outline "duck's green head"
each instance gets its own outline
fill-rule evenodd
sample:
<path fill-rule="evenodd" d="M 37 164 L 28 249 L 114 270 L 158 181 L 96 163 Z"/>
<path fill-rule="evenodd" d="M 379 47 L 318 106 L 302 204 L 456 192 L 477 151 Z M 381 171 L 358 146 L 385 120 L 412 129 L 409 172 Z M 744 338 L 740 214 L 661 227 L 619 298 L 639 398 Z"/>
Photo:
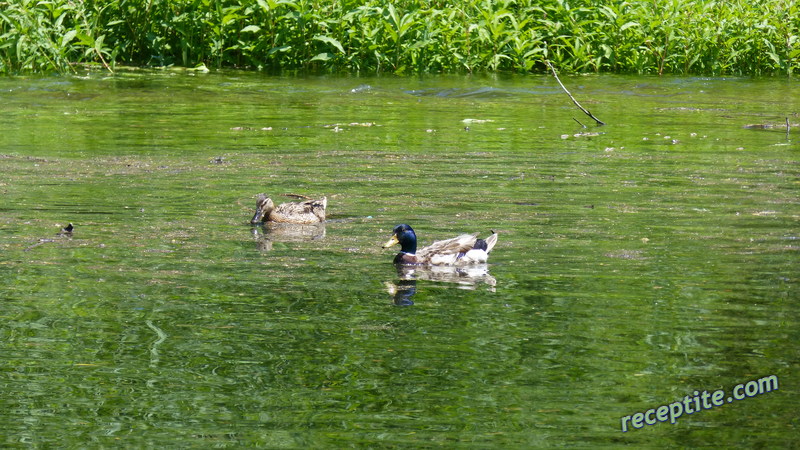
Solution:
<path fill-rule="evenodd" d="M 417 239 L 414 231 L 408 224 L 401 224 L 394 227 L 392 237 L 383 246 L 383 248 L 387 248 L 399 243 L 403 253 L 414 254 L 416 253 L 417 245 Z"/>

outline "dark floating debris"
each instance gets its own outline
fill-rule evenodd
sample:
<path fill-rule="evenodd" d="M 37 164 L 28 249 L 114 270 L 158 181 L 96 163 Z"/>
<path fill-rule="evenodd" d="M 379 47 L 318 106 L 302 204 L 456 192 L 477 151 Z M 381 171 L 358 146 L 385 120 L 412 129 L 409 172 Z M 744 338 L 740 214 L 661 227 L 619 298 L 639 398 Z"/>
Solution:
<path fill-rule="evenodd" d="M 72 231 L 73 233 L 74 228 L 73 224 L 70 222 L 67 226 L 62 228 L 58 235 L 65 236 L 72 236 Z"/>
<path fill-rule="evenodd" d="M 784 123 L 767 123 L 747 124 L 742 127 L 748 129 L 754 129 L 758 130 L 765 129 L 763 130 L 774 129 L 787 129 L 787 134 L 792 127 L 800 127 L 800 124 L 796 124 L 790 123 L 788 116 Z"/>
<path fill-rule="evenodd" d="M 369 92 L 373 90 L 372 86 L 368 84 L 362 84 L 350 90 L 349 92 L 355 94 Z"/>
<path fill-rule="evenodd" d="M 261 128 L 256 127 L 242 126 L 238 126 L 236 127 L 231 127 L 230 130 L 235 131 L 271 131 L 274 129 L 271 127 L 259 127 Z"/>
<path fill-rule="evenodd" d="M 800 127 L 800 124 L 790 122 L 789 117 L 786 117 L 784 123 L 770 123 L 748 124 L 742 127 L 746 129 L 759 130 L 781 130 L 785 129 L 785 136 L 788 141 L 790 138 L 790 132 L 793 127 Z"/>
<path fill-rule="evenodd" d="M 56 238 L 41 238 L 35 243 L 31 245 L 24 249 L 24 251 L 29 251 L 45 243 L 56 242 L 60 238 L 71 238 L 73 233 L 74 226 L 71 222 L 66 226 L 61 228 L 61 230 L 55 234 Z"/>
<path fill-rule="evenodd" d="M 340 131 L 345 127 L 367 127 L 380 126 L 374 122 L 349 122 L 347 123 L 338 123 L 322 125 L 322 128 L 332 129 L 335 131 Z M 274 128 L 270 126 L 262 127 L 242 126 L 230 127 L 230 131 L 260 131 L 264 132 L 273 131 Z M 314 126 L 308 125 L 299 128 L 314 128 Z M 282 127 L 278 129 L 285 131 L 289 129 L 288 127 Z"/>

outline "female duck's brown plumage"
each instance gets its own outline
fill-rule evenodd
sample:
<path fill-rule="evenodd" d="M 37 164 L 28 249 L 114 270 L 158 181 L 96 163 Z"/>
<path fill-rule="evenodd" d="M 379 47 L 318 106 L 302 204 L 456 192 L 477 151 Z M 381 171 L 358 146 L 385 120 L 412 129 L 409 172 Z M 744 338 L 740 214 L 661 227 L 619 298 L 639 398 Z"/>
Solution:
<path fill-rule="evenodd" d="M 382 247 L 386 248 L 399 243 L 402 249 L 394 258 L 394 264 L 413 265 L 452 265 L 457 266 L 486 263 L 490 252 L 497 242 L 497 233 L 493 232 L 487 239 L 478 239 L 476 234 L 464 234 L 451 239 L 438 241 L 417 251 L 417 240 L 414 230 L 407 224 L 394 226 L 392 238 Z"/>
<path fill-rule="evenodd" d="M 251 220 L 251 224 L 256 224 L 269 221 L 282 223 L 305 224 L 321 223 L 325 221 L 326 217 L 327 198 L 313 199 L 306 197 L 304 201 L 284 203 L 276 206 L 272 200 L 264 194 L 259 194 L 257 201 L 255 214 Z"/>

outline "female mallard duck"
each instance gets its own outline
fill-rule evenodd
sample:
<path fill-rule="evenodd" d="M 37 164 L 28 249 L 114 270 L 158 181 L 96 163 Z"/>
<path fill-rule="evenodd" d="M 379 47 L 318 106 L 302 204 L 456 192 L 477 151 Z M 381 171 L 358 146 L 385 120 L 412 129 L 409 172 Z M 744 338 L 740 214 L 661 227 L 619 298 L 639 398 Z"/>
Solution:
<path fill-rule="evenodd" d="M 326 217 L 327 198 L 323 197 L 319 200 L 303 196 L 293 196 L 307 199 L 299 202 L 290 202 L 281 204 L 276 207 L 271 199 L 264 194 L 259 194 L 257 201 L 255 214 L 251 220 L 251 224 L 256 224 L 269 221 L 282 223 L 305 224 L 310 224 L 324 222 Z"/>
<path fill-rule="evenodd" d="M 408 265 L 415 264 L 422 265 L 426 264 L 435 265 L 465 265 L 483 263 L 487 262 L 489 252 L 494 248 L 498 238 L 497 233 L 493 231 L 491 235 L 485 239 L 478 239 L 476 234 L 464 234 L 451 239 L 438 241 L 417 251 L 417 240 L 414 230 L 407 224 L 394 226 L 392 238 L 382 246 L 386 248 L 399 243 L 402 250 L 394 257 L 394 263 Z"/>

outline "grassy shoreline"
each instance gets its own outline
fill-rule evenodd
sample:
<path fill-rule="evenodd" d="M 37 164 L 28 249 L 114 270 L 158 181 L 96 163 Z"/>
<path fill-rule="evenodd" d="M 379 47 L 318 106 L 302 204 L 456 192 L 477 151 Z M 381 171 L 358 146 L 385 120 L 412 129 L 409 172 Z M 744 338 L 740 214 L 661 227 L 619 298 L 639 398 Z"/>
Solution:
<path fill-rule="evenodd" d="M 800 4 L 793 0 L 762 0 L 728 2 L 709 0 L 625 1 L 561 0 L 493 0 L 457 2 L 430 0 L 403 0 L 389 4 L 377 1 L 249 0 L 49 0 L 0 0 L 0 74 L 74 71 L 75 64 L 96 64 L 110 71 L 117 65 L 239 68 L 269 71 L 294 70 L 325 72 L 379 73 L 546 72 L 545 59 L 550 60 L 560 71 L 656 74 L 750 75 L 791 75 L 800 69 Z"/>

